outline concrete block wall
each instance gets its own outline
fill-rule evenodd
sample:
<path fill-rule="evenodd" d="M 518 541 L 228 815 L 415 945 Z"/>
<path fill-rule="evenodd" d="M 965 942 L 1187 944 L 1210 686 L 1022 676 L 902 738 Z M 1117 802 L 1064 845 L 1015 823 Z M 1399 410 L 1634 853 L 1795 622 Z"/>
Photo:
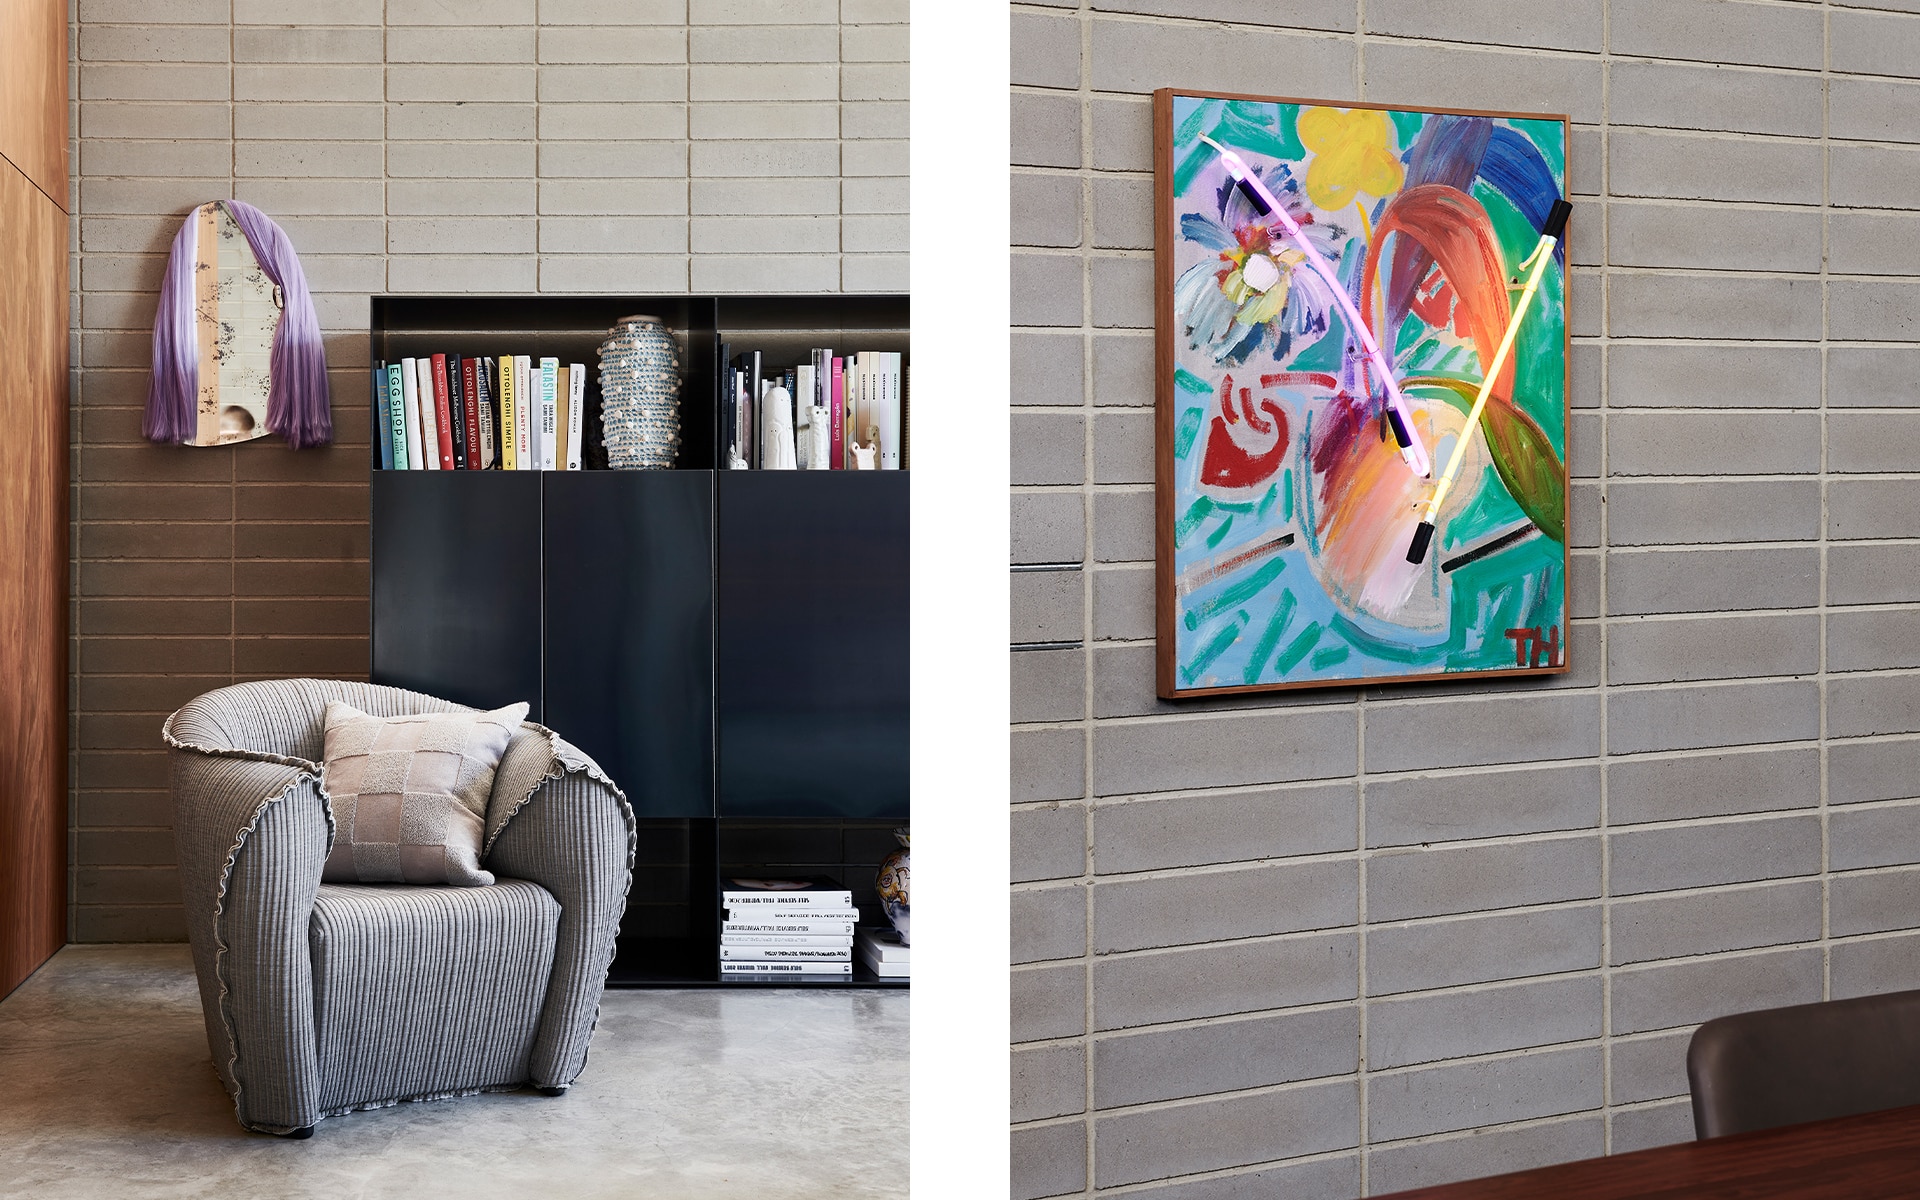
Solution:
<path fill-rule="evenodd" d="M 1730 0 L 1452 0 L 1060 0 L 1011 5 L 1013 282 L 1013 1195 L 1209 1200 L 1231 1196 L 1349 1197 L 1690 1138 L 1683 1047 L 1698 1021 L 1736 1010 L 1920 986 L 1920 395 L 1920 20 L 1901 0 L 1851 6 Z M 1150 90 L 1158 86 L 1572 114 L 1573 673 L 1551 682 L 1363 688 L 1168 705 L 1153 694 Z"/>
<path fill-rule="evenodd" d="M 893 291 L 907 288 L 907 0 L 302 0 L 76 0 L 71 28 L 74 62 L 73 786 L 73 940 L 104 941 L 183 938 L 158 725 L 171 709 L 202 691 L 243 679 L 294 674 L 364 677 L 367 665 L 367 295 L 385 292 Z M 339 442 L 332 450 L 291 453 L 276 439 L 225 449 L 160 448 L 139 440 L 155 294 L 171 236 L 192 204 L 232 196 L 259 206 L 286 228 L 302 258 L 325 332 Z"/>

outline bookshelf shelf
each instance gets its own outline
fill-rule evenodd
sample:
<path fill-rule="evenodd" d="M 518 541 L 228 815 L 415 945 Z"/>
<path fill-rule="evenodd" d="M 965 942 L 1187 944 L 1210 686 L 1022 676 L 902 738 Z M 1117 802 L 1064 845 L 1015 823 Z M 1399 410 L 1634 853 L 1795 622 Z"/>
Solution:
<path fill-rule="evenodd" d="M 760 350 L 769 367 L 805 364 L 812 346 L 905 353 L 910 345 L 908 297 L 896 295 L 823 294 L 819 295 L 595 296 L 375 296 L 371 298 L 371 358 L 385 362 L 431 354 L 550 356 L 587 367 L 585 461 L 587 469 L 605 469 L 605 453 L 598 448 L 598 346 L 616 319 L 633 314 L 659 315 L 673 332 L 682 358 L 681 445 L 675 469 L 714 469 L 721 466 L 721 345 L 740 351 Z"/>
<path fill-rule="evenodd" d="M 856 875 L 866 851 L 822 849 L 821 829 L 850 830 L 836 846 L 908 820 L 908 471 L 716 471 L 718 345 L 723 339 L 777 353 L 816 346 L 905 351 L 909 316 L 905 296 L 756 297 L 384 296 L 372 299 L 372 356 L 390 360 L 422 352 L 525 353 L 593 364 L 596 344 L 619 316 L 660 314 L 683 340 L 682 451 L 674 469 L 654 471 L 371 471 L 371 678 L 488 709 L 526 699 L 533 719 L 552 726 L 596 758 L 625 791 L 652 837 L 677 848 L 636 869 L 635 891 L 611 983 L 632 986 L 763 986 L 717 981 L 717 873 L 752 867 Z M 752 859 L 721 850 L 734 823 L 754 828 Z M 851 985 L 892 987 L 904 981 L 871 979 L 857 964 Z M 587 411 L 596 409 L 597 386 L 589 377 Z"/>

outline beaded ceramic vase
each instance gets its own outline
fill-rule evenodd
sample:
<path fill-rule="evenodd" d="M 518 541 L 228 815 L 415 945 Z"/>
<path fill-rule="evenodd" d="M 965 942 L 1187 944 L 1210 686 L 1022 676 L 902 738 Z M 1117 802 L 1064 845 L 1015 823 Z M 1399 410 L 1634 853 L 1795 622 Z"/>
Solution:
<path fill-rule="evenodd" d="M 900 936 L 902 944 L 910 944 L 910 832 L 908 828 L 896 828 L 893 832 L 901 847 L 890 853 L 880 864 L 876 881 L 876 890 L 884 911 Z"/>
<path fill-rule="evenodd" d="M 619 318 L 599 347 L 603 443 L 612 469 L 664 469 L 672 466 L 680 444 L 679 390 L 681 383 L 681 367 L 675 340 L 660 317 L 638 315 Z"/>

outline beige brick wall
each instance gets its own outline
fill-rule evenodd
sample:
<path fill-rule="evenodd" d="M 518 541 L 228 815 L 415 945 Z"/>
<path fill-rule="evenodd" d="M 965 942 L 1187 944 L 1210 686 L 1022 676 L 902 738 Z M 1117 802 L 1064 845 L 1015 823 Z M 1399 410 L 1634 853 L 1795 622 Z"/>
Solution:
<path fill-rule="evenodd" d="M 1719 1012 L 1920 986 L 1920 420 L 1920 15 L 1913 4 L 1664 0 L 1044 0 L 1013 5 L 1013 631 L 1014 957 L 1014 1195 L 1206 1200 L 1243 1196 L 1340 1198 L 1690 1138 L 1683 1053 L 1692 1026 Z M 1552 682 L 1351 689 L 1168 704 L 1154 698 L 1150 90 L 1167 87 L 1572 114 L 1572 674 Z"/>
<path fill-rule="evenodd" d="M 364 676 L 367 664 L 367 295 L 384 292 L 904 291 L 907 281 L 907 0 L 164 0 L 78 0 L 74 12 L 74 289 L 73 940 L 102 941 L 182 938 L 158 726 L 169 710 L 202 691 L 242 679 L 293 674 Z M 227 196 L 259 205 L 292 236 L 315 296 L 333 375 L 336 448 L 292 454 L 277 439 L 228 449 L 157 448 L 139 439 L 154 299 L 169 241 L 190 205 Z"/>

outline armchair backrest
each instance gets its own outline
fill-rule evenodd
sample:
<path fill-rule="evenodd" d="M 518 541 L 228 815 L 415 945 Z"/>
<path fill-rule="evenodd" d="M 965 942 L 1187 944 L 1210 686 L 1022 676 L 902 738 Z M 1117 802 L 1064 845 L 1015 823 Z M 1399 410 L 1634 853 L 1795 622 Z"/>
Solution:
<path fill-rule="evenodd" d="M 379 717 L 426 712 L 470 711 L 468 707 L 400 688 L 347 681 L 303 678 L 244 683 L 214 690 L 189 702 L 169 718 L 166 735 L 179 742 L 209 750 L 235 750 L 293 758 L 316 763 L 324 757 L 324 716 L 327 702 L 338 699 Z"/>

